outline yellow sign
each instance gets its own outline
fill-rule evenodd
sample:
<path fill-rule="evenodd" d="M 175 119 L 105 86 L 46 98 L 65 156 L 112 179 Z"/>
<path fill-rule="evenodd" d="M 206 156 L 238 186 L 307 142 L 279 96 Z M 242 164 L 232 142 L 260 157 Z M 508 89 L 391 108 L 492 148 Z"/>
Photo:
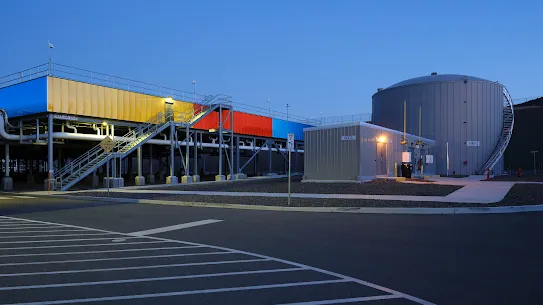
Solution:
<path fill-rule="evenodd" d="M 103 151 L 110 153 L 115 145 L 115 144 L 111 137 L 107 136 L 100 142 L 100 146 L 105 150 Z"/>

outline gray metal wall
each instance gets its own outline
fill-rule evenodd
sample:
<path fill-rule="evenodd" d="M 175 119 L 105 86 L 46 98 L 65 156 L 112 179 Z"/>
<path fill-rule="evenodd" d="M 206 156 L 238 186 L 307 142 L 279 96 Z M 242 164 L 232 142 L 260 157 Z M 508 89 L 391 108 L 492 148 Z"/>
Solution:
<path fill-rule="evenodd" d="M 436 170 L 438 174 L 446 174 L 446 142 L 449 142 L 450 171 L 466 175 L 474 174 L 486 163 L 496 146 L 502 131 L 503 105 L 502 85 L 498 83 L 469 79 L 466 83 L 462 79 L 454 81 L 425 83 L 389 88 L 374 94 L 372 98 L 373 124 L 397 130 L 403 131 L 403 101 L 407 100 L 407 133 L 418 134 L 419 109 L 422 105 L 422 136 L 427 138 L 436 140 L 436 158 L 437 166 Z M 501 173 L 503 169 L 503 158 L 494 168 L 494 173 Z M 467 147 L 467 141 L 480 141 L 480 147 Z"/>
<path fill-rule="evenodd" d="M 359 156 L 360 152 L 360 147 L 359 143 L 360 133 L 359 126 L 349 126 L 326 129 L 321 129 L 309 131 L 304 131 L 304 179 L 311 180 L 358 180 L 359 174 L 360 160 Z M 342 141 L 340 136 L 355 136 L 355 140 Z"/>
<path fill-rule="evenodd" d="M 388 158 L 388 175 L 393 177 L 394 169 L 394 164 L 402 164 L 402 151 L 412 151 L 413 163 L 420 157 L 421 150 L 413 147 L 400 144 L 404 135 L 400 132 L 365 123 L 350 123 L 346 124 L 324 127 L 308 128 L 304 130 L 304 161 L 305 169 L 304 180 L 349 180 L 354 181 L 374 178 L 378 175 L 385 175 L 386 171 L 387 160 Z M 425 143 L 424 148 L 425 154 L 434 154 L 434 148 L 435 142 L 428 139 L 420 139 Z M 427 164 L 423 155 L 424 174 L 431 175 L 435 173 L 435 164 Z M 413 135 L 407 135 L 408 142 L 417 142 L 417 137 Z M 356 136 L 351 140 L 342 140 L 341 136 Z M 384 166 L 385 172 L 378 173 L 377 169 L 380 165 Z M 385 139 L 386 143 L 378 143 L 381 136 Z M 378 146 L 385 145 L 384 150 L 379 151 Z"/>

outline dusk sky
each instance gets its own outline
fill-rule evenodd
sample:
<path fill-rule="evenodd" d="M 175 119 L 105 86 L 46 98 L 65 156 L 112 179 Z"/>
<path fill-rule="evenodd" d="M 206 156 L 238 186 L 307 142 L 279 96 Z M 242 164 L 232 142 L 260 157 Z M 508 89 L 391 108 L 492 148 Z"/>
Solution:
<path fill-rule="evenodd" d="M 387 87 L 405 79 L 429 74 L 434 71 L 443 74 L 466 74 L 500 82 L 506 85 L 514 98 L 543 96 L 543 48 L 541 16 L 543 5 L 540 1 L 285 1 L 84 1 L 2 1 L 0 16 L 2 31 L 0 54 L 0 76 L 12 73 L 46 62 L 48 58 L 48 39 L 54 44 L 53 61 L 63 64 L 193 92 L 192 79 L 197 79 L 197 93 L 221 93 L 231 95 L 235 101 L 267 108 L 266 100 L 270 97 L 272 110 L 284 111 L 287 103 L 291 105 L 290 112 L 307 117 L 327 116 L 371 112 L 371 97 L 378 87 Z"/>

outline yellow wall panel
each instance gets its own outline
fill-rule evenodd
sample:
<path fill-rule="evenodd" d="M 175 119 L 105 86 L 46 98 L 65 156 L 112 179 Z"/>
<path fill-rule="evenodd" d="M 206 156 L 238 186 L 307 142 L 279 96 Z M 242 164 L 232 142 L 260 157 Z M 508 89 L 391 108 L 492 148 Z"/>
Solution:
<path fill-rule="evenodd" d="M 137 93 L 62 79 L 49 77 L 48 82 L 48 111 L 76 115 L 80 115 L 99 118 L 140 122 L 144 122 L 155 116 L 160 112 L 164 113 L 165 109 L 165 98 Z M 193 108 L 193 104 L 188 102 L 178 101 L 173 101 L 175 114 L 179 117 L 180 114 L 191 112 Z M 190 119 L 190 115 L 185 115 L 182 120 Z"/>
<path fill-rule="evenodd" d="M 107 118 L 112 118 L 112 114 L 111 93 L 111 89 L 109 88 L 104 88 L 104 117 Z"/>
<path fill-rule="evenodd" d="M 97 103 L 98 105 L 97 110 L 98 108 L 97 115 L 98 117 L 103 118 L 105 117 L 105 92 L 104 94 L 105 88 L 101 86 L 97 86 Z"/>
<path fill-rule="evenodd" d="M 111 88 L 109 89 L 110 93 L 110 112 L 111 110 L 110 116 L 111 114 L 110 118 L 114 119 L 118 119 L 117 106 L 118 102 L 117 97 L 117 89 L 113 89 Z"/>
<path fill-rule="evenodd" d="M 85 88 L 84 90 L 85 84 L 83 83 L 77 82 L 75 83 L 76 87 L 76 114 L 81 115 L 83 115 L 85 111 L 85 100 L 84 102 L 85 96 Z"/>
<path fill-rule="evenodd" d="M 90 100 L 91 100 L 89 112 L 89 116 L 93 116 L 93 114 L 97 114 L 99 112 L 98 101 L 98 91 L 99 87 L 97 86 L 86 86 L 89 88 Z"/>
<path fill-rule="evenodd" d="M 76 83 L 72 81 L 68 81 L 68 97 L 67 95 L 68 101 L 68 112 L 72 114 L 77 114 L 77 88 Z"/>

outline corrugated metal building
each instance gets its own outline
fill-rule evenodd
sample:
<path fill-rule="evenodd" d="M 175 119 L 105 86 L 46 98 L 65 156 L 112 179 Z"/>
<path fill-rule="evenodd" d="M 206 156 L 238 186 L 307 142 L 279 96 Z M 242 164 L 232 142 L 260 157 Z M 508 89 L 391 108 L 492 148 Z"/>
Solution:
<path fill-rule="evenodd" d="M 372 96 L 372 123 L 378 125 L 397 130 L 403 131 L 404 101 L 407 105 L 407 133 L 418 134 L 419 124 L 419 111 L 422 111 L 421 124 L 421 136 L 437 141 L 436 152 L 437 174 L 447 175 L 446 148 L 446 143 L 449 142 L 449 160 L 450 166 L 449 175 L 453 170 L 456 174 L 469 175 L 476 174 L 490 158 L 498 143 L 503 132 L 504 102 L 503 92 L 504 88 L 502 84 L 475 77 L 463 75 L 438 75 L 434 73 L 432 75 L 419 77 L 400 82 L 385 89 L 381 89 Z M 493 173 L 500 174 L 503 170 L 503 157 L 493 168 Z"/>
<path fill-rule="evenodd" d="M 328 126 L 307 128 L 304 129 L 305 148 L 304 161 L 305 169 L 304 180 L 309 181 L 313 180 L 356 181 L 373 179 L 379 176 L 393 176 L 395 163 L 399 165 L 402 163 L 402 152 L 411 152 L 411 159 L 409 163 L 413 164 L 416 171 L 418 162 L 422 157 L 423 173 L 430 175 L 435 173 L 435 164 L 425 155 L 433 155 L 434 140 L 421 138 L 422 145 L 417 145 L 418 137 L 410 134 L 406 135 L 407 144 L 402 146 L 403 133 L 383 127 L 361 122 Z"/>

